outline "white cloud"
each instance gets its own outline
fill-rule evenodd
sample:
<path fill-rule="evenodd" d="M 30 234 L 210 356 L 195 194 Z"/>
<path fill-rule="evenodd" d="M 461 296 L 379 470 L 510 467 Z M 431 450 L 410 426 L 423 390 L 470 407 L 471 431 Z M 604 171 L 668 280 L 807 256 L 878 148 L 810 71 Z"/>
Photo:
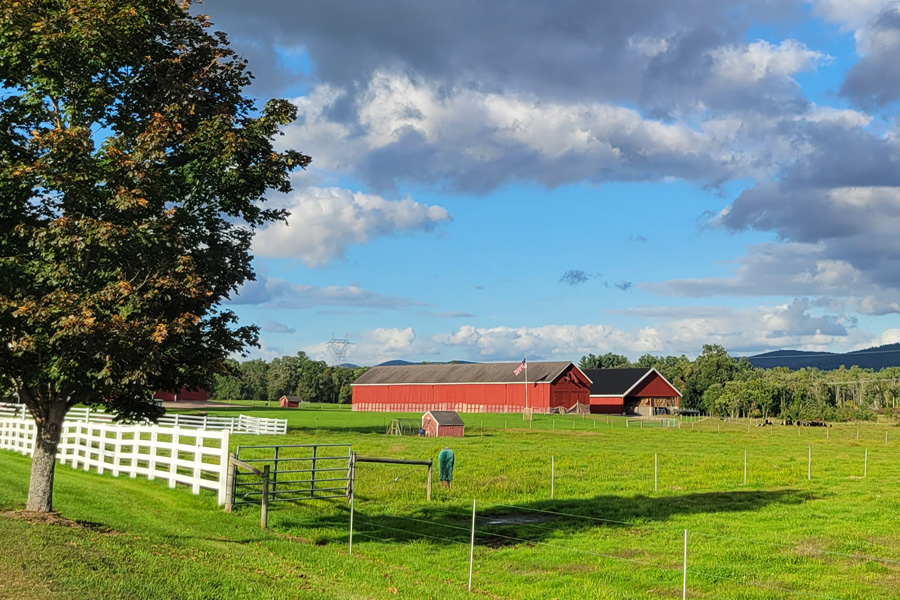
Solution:
<path fill-rule="evenodd" d="M 831 345 L 847 345 L 860 338 L 860 334 L 852 329 L 853 321 L 839 316 L 825 314 L 815 315 L 811 301 L 799 298 L 788 304 L 745 309 L 735 309 L 723 307 L 675 308 L 637 308 L 617 312 L 659 323 L 630 330 L 599 324 L 573 325 L 555 325 L 516 328 L 503 326 L 480 328 L 467 324 L 450 333 L 434 336 L 431 341 L 445 348 L 440 354 L 457 356 L 461 353 L 470 360 L 518 360 L 521 354 L 540 359 L 576 360 L 587 353 L 620 353 L 635 358 L 645 353 L 685 354 L 696 355 L 704 344 L 720 344 L 735 353 L 758 352 L 787 347 L 819 350 Z"/>
<path fill-rule="evenodd" d="M 286 223 L 274 223 L 260 230 L 254 238 L 254 252 L 258 255 L 283 258 L 299 258 L 310 266 L 320 266 L 331 260 L 344 258 L 347 248 L 353 244 L 364 244 L 376 237 L 400 233 L 429 232 L 440 223 L 450 221 L 449 213 L 442 207 L 425 205 L 408 198 L 392 202 L 380 196 L 335 188 L 308 188 L 293 193 L 284 205 L 291 213 Z"/>
<path fill-rule="evenodd" d="M 381 294 L 364 289 L 357 284 L 345 286 L 331 286 L 323 287 L 294 284 L 279 278 L 262 277 L 254 281 L 246 282 L 229 303 L 240 305 L 259 305 L 284 308 L 341 307 L 383 309 L 398 309 L 424 305 L 407 298 Z"/>
<path fill-rule="evenodd" d="M 415 331 L 411 326 L 406 328 L 380 328 L 351 334 L 353 344 L 348 350 L 345 360 L 350 363 L 361 365 L 373 365 L 394 359 L 420 360 L 424 352 L 417 343 Z M 303 351 L 313 358 L 331 363 L 333 359 L 327 343 L 319 343 L 304 347 Z"/>
<path fill-rule="evenodd" d="M 804 44 L 792 39 L 782 41 L 778 46 L 763 40 L 758 40 L 747 45 L 720 47 L 710 51 L 714 64 L 713 72 L 718 77 L 726 81 L 743 86 L 766 78 L 777 77 L 789 77 L 798 72 L 815 69 L 817 65 L 830 59 L 827 55 L 810 49 Z"/>
<path fill-rule="evenodd" d="M 731 141 L 680 122 L 647 119 L 636 109 L 597 102 L 564 102 L 542 100 L 525 94 L 482 91 L 463 87 L 446 87 L 404 74 L 379 70 L 354 98 L 327 86 L 314 89 L 308 97 L 296 99 L 300 114 L 299 122 L 287 128 L 286 146 L 316 147 L 316 164 L 319 168 L 361 176 L 375 185 L 389 187 L 398 180 L 441 181 L 462 188 L 490 188 L 512 180 L 538 180 L 550 185 L 585 179 L 657 179 L 668 176 L 695 179 L 730 177 L 756 168 L 757 160 L 732 150 Z M 332 121 L 333 110 L 343 102 L 351 102 L 355 123 Z"/>

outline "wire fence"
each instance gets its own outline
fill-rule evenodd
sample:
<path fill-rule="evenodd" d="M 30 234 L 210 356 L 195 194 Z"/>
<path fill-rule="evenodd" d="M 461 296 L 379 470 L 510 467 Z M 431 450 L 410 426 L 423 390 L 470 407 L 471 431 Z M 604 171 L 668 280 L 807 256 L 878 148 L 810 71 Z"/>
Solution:
<path fill-rule="evenodd" d="M 879 564 L 884 578 L 900 576 L 900 560 L 817 548 L 802 544 L 790 544 L 691 530 L 673 532 L 671 528 L 565 512 L 494 503 L 483 513 L 428 507 L 428 512 L 446 515 L 446 519 L 376 512 L 384 507 L 369 501 L 362 503 L 371 515 L 356 519 L 355 528 L 347 534 L 352 538 L 364 538 L 363 552 L 373 551 L 378 557 L 407 562 L 409 556 L 399 557 L 396 545 L 425 540 L 445 546 L 433 553 L 442 569 L 441 576 L 453 584 L 466 585 L 468 572 L 476 574 L 470 590 L 505 597 L 510 591 L 498 579 L 509 579 L 509 550 L 540 550 L 548 554 L 543 565 L 538 558 L 537 569 L 549 574 L 563 562 L 590 559 L 591 572 L 587 576 L 602 589 L 604 582 L 636 587 L 653 585 L 646 597 L 737 598 L 753 597 L 837 600 L 866 597 L 890 597 L 893 592 L 884 587 L 885 596 L 871 596 L 872 592 L 834 593 L 837 582 L 858 564 Z M 577 523 L 616 527 L 600 536 L 594 528 L 567 534 L 564 527 L 552 524 L 546 517 Z M 621 544 L 619 550 L 603 551 L 597 547 L 637 536 L 639 544 L 653 547 L 641 556 L 634 556 L 634 542 Z M 745 564 L 722 561 L 735 552 L 746 556 Z M 569 578 L 542 577 L 549 585 L 560 586 Z M 531 552 L 527 561 L 530 565 L 541 552 Z M 535 522 L 522 521 L 531 514 L 541 517 Z M 832 575 L 823 577 L 823 560 Z M 543 597 L 537 588 L 533 597 Z M 564 596 L 564 589 L 555 589 Z"/>

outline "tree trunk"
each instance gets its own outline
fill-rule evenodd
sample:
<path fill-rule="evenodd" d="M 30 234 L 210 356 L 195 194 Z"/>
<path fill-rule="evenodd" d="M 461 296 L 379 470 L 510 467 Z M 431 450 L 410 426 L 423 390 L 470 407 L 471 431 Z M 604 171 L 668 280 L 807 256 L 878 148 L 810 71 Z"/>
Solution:
<path fill-rule="evenodd" d="M 45 418 L 35 418 L 36 428 L 29 492 L 25 510 L 37 512 L 51 512 L 53 508 L 53 490 L 57 451 L 62 431 L 62 425 L 66 412 L 66 406 L 64 402 L 54 404 L 48 411 Z"/>

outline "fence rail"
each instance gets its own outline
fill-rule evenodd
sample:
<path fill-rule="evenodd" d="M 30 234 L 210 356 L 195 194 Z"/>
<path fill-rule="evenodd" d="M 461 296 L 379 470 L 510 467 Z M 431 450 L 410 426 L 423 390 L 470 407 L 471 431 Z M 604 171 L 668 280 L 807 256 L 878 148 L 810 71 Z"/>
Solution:
<path fill-rule="evenodd" d="M 135 479 L 138 475 L 153 479 L 164 479 L 172 489 L 178 484 L 190 485 L 194 494 L 199 494 L 201 489 L 217 491 L 219 504 L 224 504 L 226 497 L 225 487 L 228 468 L 229 431 L 208 431 L 140 424 L 132 425 L 97 423 L 82 421 L 66 421 L 63 425 L 57 458 L 63 464 L 68 464 L 74 469 L 94 470 L 98 473 L 111 472 L 115 477 L 123 473 Z M 0 449 L 12 450 L 25 455 L 32 455 L 36 428 L 33 420 L 25 418 L 0 418 Z"/>
<path fill-rule="evenodd" d="M 236 417 L 201 416 L 174 414 L 176 415 L 165 415 L 158 420 L 158 425 L 186 428 L 194 428 L 208 430 L 224 430 L 236 434 L 277 435 L 287 434 L 287 419 L 260 418 L 244 415 Z M 66 421 L 75 421 L 112 424 L 114 420 L 114 415 L 95 409 L 81 407 L 71 408 L 66 417 Z M 30 416 L 25 405 L 16 404 L 0 403 L 0 418 L 25 418 Z M 151 424 L 148 420 L 137 424 Z"/>

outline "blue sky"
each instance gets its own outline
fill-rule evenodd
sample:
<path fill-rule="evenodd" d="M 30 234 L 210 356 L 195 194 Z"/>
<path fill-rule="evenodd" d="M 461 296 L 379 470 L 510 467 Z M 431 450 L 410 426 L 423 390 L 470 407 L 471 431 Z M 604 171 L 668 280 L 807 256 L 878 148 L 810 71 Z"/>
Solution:
<path fill-rule="evenodd" d="M 267 358 L 301 351 L 328 361 L 327 341 L 333 333 L 355 342 L 346 360 L 363 365 L 390 359 L 505 361 L 578 358 L 587 353 L 696 355 L 705 343 L 718 343 L 739 356 L 782 348 L 841 351 L 900 341 L 900 141 L 897 113 L 900 85 L 900 7 L 880 0 L 643 0 L 627 3 L 457 1 L 452 4 L 408 0 L 312 2 L 219 0 L 201 6 L 250 62 L 255 97 L 288 97 L 298 105 L 299 117 L 279 143 L 313 156 L 312 168 L 295 176 L 293 193 L 268 199 L 292 211 L 288 222 L 258 231 L 254 247 L 257 278 L 227 303 L 243 322 L 261 325 L 261 345 L 250 354 Z"/>

